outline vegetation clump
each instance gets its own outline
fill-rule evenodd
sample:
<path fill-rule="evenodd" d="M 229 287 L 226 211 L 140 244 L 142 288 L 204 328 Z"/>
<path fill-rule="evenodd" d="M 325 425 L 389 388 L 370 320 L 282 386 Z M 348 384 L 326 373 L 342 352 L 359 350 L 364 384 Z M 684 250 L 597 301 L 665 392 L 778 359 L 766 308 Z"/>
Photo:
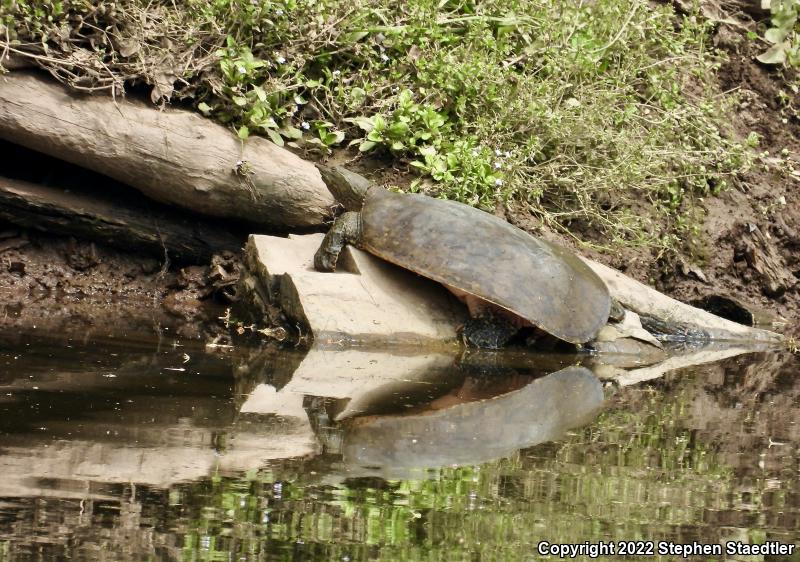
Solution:
<path fill-rule="evenodd" d="M 768 64 L 785 64 L 795 67 L 800 67 L 800 0 L 776 0 L 768 2 L 771 15 L 771 25 L 764 34 L 764 39 L 773 46 L 757 57 L 759 61 Z"/>
<path fill-rule="evenodd" d="M 277 143 L 328 153 L 333 147 L 353 147 L 364 153 L 382 153 L 417 170 L 411 189 L 489 209 L 505 203 L 529 211 L 546 223 L 597 243 L 646 245 L 664 253 L 687 248 L 699 221 L 696 199 L 718 193 L 750 165 L 749 147 L 726 136 L 719 119 L 730 100 L 714 91 L 712 77 L 720 59 L 708 45 L 708 26 L 697 16 L 678 16 L 669 5 L 653 5 L 643 0 L 600 0 L 576 3 L 518 0 L 413 0 L 408 2 L 311 0 L 0 0 L 0 49 L 27 55 L 75 88 L 117 91 L 126 83 L 149 83 L 154 102 L 185 100 L 206 115 L 232 125 L 243 140 L 252 134 L 264 135 Z"/>

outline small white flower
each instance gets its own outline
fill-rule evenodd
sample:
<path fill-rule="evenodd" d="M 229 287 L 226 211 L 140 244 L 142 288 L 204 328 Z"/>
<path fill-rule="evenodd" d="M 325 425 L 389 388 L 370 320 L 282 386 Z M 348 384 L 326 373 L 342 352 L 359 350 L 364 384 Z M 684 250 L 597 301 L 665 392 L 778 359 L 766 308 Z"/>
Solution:
<path fill-rule="evenodd" d="M 301 124 L 301 128 L 305 130 L 309 130 L 310 129 L 310 125 L 308 122 L 304 121 Z"/>
<path fill-rule="evenodd" d="M 505 157 L 507 158 L 511 157 L 512 153 L 510 151 L 506 151 L 504 154 Z"/>
<path fill-rule="evenodd" d="M 494 151 L 496 156 L 500 156 L 502 153 L 499 149 L 495 149 L 495 151 Z"/>
<path fill-rule="evenodd" d="M 502 167 L 502 163 L 500 162 L 495 162 L 494 164 L 494 168 L 497 169 L 501 169 Z"/>
<path fill-rule="evenodd" d="M 281 55 L 277 55 L 275 59 L 278 64 L 284 64 L 286 61 L 285 57 Z"/>
<path fill-rule="evenodd" d="M 275 13 L 279 16 L 283 15 L 283 13 L 284 13 L 282 9 L 278 8 Z"/>
<path fill-rule="evenodd" d="M 338 77 L 341 73 L 341 71 L 337 69 L 332 72 L 332 74 L 334 77 Z"/>
<path fill-rule="evenodd" d="M 251 0 L 250 4 L 251 3 L 254 6 L 258 6 L 259 4 L 259 0 Z"/>
<path fill-rule="evenodd" d="M 386 62 L 387 60 L 388 62 L 389 58 L 385 53 L 381 53 L 380 57 L 382 61 Z"/>
<path fill-rule="evenodd" d="M 497 178 L 494 183 L 496 184 L 494 185 L 499 187 L 503 185 L 503 180 L 499 178 Z"/>
<path fill-rule="evenodd" d="M 471 151 L 471 155 L 474 157 L 478 156 L 479 152 L 478 149 L 474 148 Z"/>
<path fill-rule="evenodd" d="M 243 75 L 246 74 L 246 69 L 244 66 L 240 65 L 236 67 L 238 68 L 237 69 L 238 73 Z"/>

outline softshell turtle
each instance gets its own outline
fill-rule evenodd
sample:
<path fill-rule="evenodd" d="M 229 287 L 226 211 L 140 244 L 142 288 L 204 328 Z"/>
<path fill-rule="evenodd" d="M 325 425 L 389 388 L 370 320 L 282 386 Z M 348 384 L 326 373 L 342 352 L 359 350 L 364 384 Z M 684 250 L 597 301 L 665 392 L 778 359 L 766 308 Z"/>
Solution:
<path fill-rule="evenodd" d="M 519 327 L 532 324 L 562 340 L 576 344 L 590 341 L 608 320 L 611 303 L 608 290 L 603 282 L 584 262 L 562 247 L 534 237 L 499 218 L 464 204 L 413 194 L 392 193 L 341 167 L 330 168 L 318 166 L 329 191 L 348 210 L 337 218 L 314 256 L 314 267 L 320 271 L 333 271 L 343 246 L 348 243 L 404 268 L 443 284 L 466 302 L 473 312 L 475 301 L 485 301 Z"/>

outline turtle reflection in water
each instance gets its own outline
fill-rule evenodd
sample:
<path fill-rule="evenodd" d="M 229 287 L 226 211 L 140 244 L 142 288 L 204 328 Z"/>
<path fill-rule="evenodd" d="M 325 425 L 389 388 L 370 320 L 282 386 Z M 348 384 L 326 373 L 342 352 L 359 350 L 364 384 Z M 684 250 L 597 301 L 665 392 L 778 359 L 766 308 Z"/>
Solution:
<path fill-rule="evenodd" d="M 463 329 L 464 338 L 480 347 L 502 347 L 519 328 L 533 325 L 564 341 L 580 344 L 591 340 L 609 318 L 610 298 L 605 284 L 585 263 L 564 248 L 536 238 L 495 216 L 460 203 L 432 198 L 423 195 L 392 193 L 341 167 L 331 168 L 318 166 L 330 191 L 347 211 L 337 218 L 314 257 L 315 268 L 320 271 L 333 271 L 344 245 L 351 244 L 394 264 L 441 283 L 466 303 L 473 318 Z"/>
<path fill-rule="evenodd" d="M 331 450 L 341 454 L 349 473 L 367 472 L 389 478 L 419 478 L 421 470 L 456 465 L 474 465 L 509 456 L 516 450 L 559 439 L 567 431 L 590 422 L 600 410 L 604 401 L 603 383 L 586 367 L 571 366 L 514 388 L 514 382 L 523 382 L 525 375 L 514 377 L 490 377 L 485 388 L 473 398 L 459 399 L 463 392 L 469 393 L 468 385 L 481 383 L 467 379 L 462 387 L 436 400 L 428 406 L 402 415 L 370 415 L 343 421 L 338 427 L 338 441 L 329 440 Z M 497 392 L 486 395 L 493 387 Z"/>

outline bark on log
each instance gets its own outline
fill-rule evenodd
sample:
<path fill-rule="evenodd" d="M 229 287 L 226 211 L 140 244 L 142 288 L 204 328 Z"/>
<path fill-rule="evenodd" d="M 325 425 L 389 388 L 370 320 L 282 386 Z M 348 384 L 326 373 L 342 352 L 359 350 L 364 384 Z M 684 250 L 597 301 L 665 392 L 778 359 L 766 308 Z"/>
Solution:
<path fill-rule="evenodd" d="M 244 242 L 235 235 L 192 220 L 149 209 L 120 208 L 116 203 L 96 196 L 80 195 L 56 188 L 0 177 L 0 218 L 21 226 L 67 235 L 73 235 L 101 242 L 122 249 L 149 253 L 162 259 L 166 250 L 171 260 L 182 263 L 206 263 L 213 253 L 225 250 L 238 250 Z"/>
<path fill-rule="evenodd" d="M 334 201 L 314 165 L 262 138 L 252 137 L 243 144 L 226 128 L 191 112 L 179 110 L 158 111 L 144 104 L 76 94 L 27 72 L 12 72 L 0 77 L 0 138 L 56 157 L 109 176 L 135 188 L 153 199 L 212 216 L 239 219 L 273 229 L 287 229 L 320 225 L 329 217 Z"/>
<path fill-rule="evenodd" d="M 737 229 L 740 237 L 735 247 L 734 261 L 743 259 L 755 274 L 756 280 L 761 287 L 763 294 L 773 298 L 779 297 L 798 282 L 791 274 L 787 273 L 790 269 L 779 254 L 773 242 L 762 232 L 760 228 L 754 225 L 738 224 Z"/>

